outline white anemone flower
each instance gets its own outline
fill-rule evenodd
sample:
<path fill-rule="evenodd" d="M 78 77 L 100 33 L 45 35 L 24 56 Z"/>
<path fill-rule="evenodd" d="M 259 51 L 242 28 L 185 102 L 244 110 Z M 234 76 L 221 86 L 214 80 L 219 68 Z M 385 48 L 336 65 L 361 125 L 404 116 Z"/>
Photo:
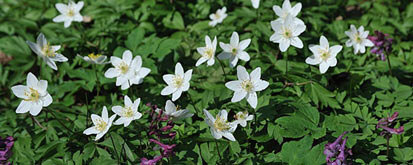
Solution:
<path fill-rule="evenodd" d="M 336 66 L 337 62 L 336 55 L 342 50 L 342 46 L 341 45 L 337 45 L 330 47 L 327 38 L 321 35 L 320 40 L 320 45 L 311 45 L 309 48 L 313 54 L 313 55 L 309 57 L 304 61 L 308 64 L 313 65 L 319 65 L 319 69 L 322 74 L 326 72 L 327 71 L 329 67 L 333 67 Z"/>
<path fill-rule="evenodd" d="M 244 98 L 246 98 L 248 103 L 254 108 L 256 108 L 257 104 L 257 96 L 256 92 L 261 91 L 267 88 L 269 84 L 268 82 L 260 79 L 261 77 L 261 68 L 259 67 L 255 69 L 249 75 L 244 66 L 238 66 L 237 69 L 237 74 L 238 80 L 232 81 L 226 83 L 225 86 L 231 90 L 235 92 L 231 100 L 231 102 L 238 102 L 242 100 Z"/>
<path fill-rule="evenodd" d="M 23 99 L 20 103 L 16 110 L 16 113 L 23 113 L 30 112 L 31 115 L 36 116 L 40 113 L 43 107 L 47 107 L 51 104 L 53 100 L 51 96 L 47 91 L 48 82 L 45 80 L 38 80 L 35 75 L 34 75 L 30 72 L 27 76 L 26 82 L 26 86 L 22 85 L 13 86 L 11 89 L 14 95 L 19 98 Z"/>
<path fill-rule="evenodd" d="M 210 26 L 215 27 L 218 23 L 222 23 L 225 18 L 227 17 L 226 10 L 227 10 L 226 7 L 221 8 L 223 9 L 219 9 L 215 12 L 217 13 L 210 14 L 209 16 L 211 20 L 209 23 Z"/>
<path fill-rule="evenodd" d="M 216 118 L 213 117 L 208 111 L 204 109 L 203 111 L 206 117 L 205 120 L 208 125 L 209 125 L 212 136 L 216 139 L 221 139 L 222 137 L 223 136 L 228 139 L 232 141 L 236 141 L 235 137 L 231 134 L 236 130 L 238 124 L 235 122 L 228 122 L 227 119 L 228 114 L 226 110 L 221 110 L 216 116 Z"/>
<path fill-rule="evenodd" d="M 104 106 L 102 112 L 102 116 L 97 116 L 99 115 L 93 114 L 91 116 L 92 121 L 94 125 L 95 126 L 90 127 L 83 131 L 83 134 L 89 135 L 92 134 L 96 134 L 95 142 L 96 141 L 100 139 L 100 138 L 104 136 L 112 125 L 112 123 L 116 116 L 116 114 L 112 115 L 109 119 L 108 116 L 108 112 L 106 106 Z"/>
<path fill-rule="evenodd" d="M 179 109 L 179 106 L 175 106 L 175 105 L 172 101 L 168 100 L 167 101 L 165 107 L 165 114 L 173 118 L 174 121 L 181 120 L 185 118 L 188 118 L 193 116 L 193 113 L 190 113 L 190 111 L 186 109 Z"/>
<path fill-rule="evenodd" d="M 360 26 L 357 30 L 356 27 L 353 25 L 351 25 L 349 31 L 345 31 L 345 33 L 350 39 L 346 41 L 346 45 L 347 47 L 351 47 L 351 45 L 354 49 L 354 54 L 357 54 L 358 52 L 362 53 L 362 54 L 366 52 L 366 47 L 370 47 L 374 46 L 373 42 L 371 41 L 367 38 L 369 33 L 369 31 L 364 31 L 364 27 L 362 26 Z"/>
<path fill-rule="evenodd" d="M 78 54 L 77 56 L 81 58 L 87 62 L 91 64 L 107 64 L 111 62 L 106 62 L 107 56 L 106 56 L 99 54 L 90 53 L 89 55 L 85 56 L 81 56 Z"/>
<path fill-rule="evenodd" d="M 218 56 L 219 59 L 229 59 L 229 63 L 231 68 L 235 67 L 237 65 L 238 59 L 240 59 L 244 61 L 248 61 L 251 59 L 250 58 L 249 54 L 245 51 L 244 51 L 249 45 L 251 41 L 251 39 L 246 39 L 239 42 L 239 36 L 237 32 L 233 32 L 229 44 L 227 44 L 220 42 L 220 47 L 224 50 Z"/>
<path fill-rule="evenodd" d="M 205 42 L 206 46 L 205 47 L 201 47 L 197 48 L 198 53 L 201 54 L 202 57 L 196 62 L 196 66 L 198 66 L 207 61 L 207 66 L 210 66 L 214 64 L 215 62 L 215 54 L 217 43 L 217 39 L 215 36 L 214 39 L 211 43 L 211 40 L 209 36 L 205 36 Z"/>
<path fill-rule="evenodd" d="M 298 36 L 305 31 L 306 27 L 304 24 L 298 24 L 294 22 L 292 16 L 288 15 L 284 23 L 282 23 L 278 21 L 271 21 L 271 25 L 273 30 L 274 30 L 274 34 L 270 37 L 270 41 L 274 42 L 275 43 L 279 43 L 279 47 L 281 51 L 282 52 L 286 52 L 290 45 L 292 45 L 298 48 L 303 48 L 303 44 L 299 37 Z"/>
<path fill-rule="evenodd" d="M 287 17 L 288 16 L 290 15 L 293 19 L 293 21 L 297 24 L 304 24 L 304 23 L 301 19 L 297 18 L 297 16 L 301 10 L 302 6 L 302 4 L 301 3 L 297 3 L 293 8 L 289 0 L 284 0 L 283 5 L 282 3 L 282 8 L 279 6 L 275 5 L 273 6 L 273 10 L 275 13 L 279 18 L 274 21 L 277 22 L 284 23 Z"/>
<path fill-rule="evenodd" d="M 45 61 L 48 66 L 55 70 L 57 70 L 57 66 L 56 66 L 55 62 L 65 62 L 69 60 L 64 56 L 63 55 L 56 52 L 57 51 L 62 47 L 59 45 L 57 45 L 51 46 L 49 42 L 48 43 L 45 37 L 41 32 L 37 38 L 37 43 L 34 43 L 30 41 L 26 41 L 26 42 L 33 51 L 40 57 Z"/>
<path fill-rule="evenodd" d="M 136 84 L 140 84 L 143 80 L 144 77 L 149 74 L 150 70 L 150 69 L 143 67 L 142 66 L 142 60 L 140 56 L 136 56 L 132 61 L 133 56 L 131 51 L 129 50 L 125 50 L 127 51 L 124 51 L 122 59 L 118 57 L 114 56 L 112 56 L 110 61 L 114 67 L 115 68 L 109 68 L 105 73 L 105 77 L 109 78 L 113 78 L 116 77 L 116 86 L 121 86 L 122 91 L 123 90 L 128 89 L 131 85 Z"/>
<path fill-rule="evenodd" d="M 190 81 L 192 74 L 193 69 L 191 69 L 186 72 L 184 72 L 182 65 L 178 62 L 175 67 L 175 74 L 169 74 L 163 75 L 163 80 L 166 82 L 167 86 L 161 91 L 161 95 L 168 95 L 172 94 L 172 101 L 175 101 L 181 96 L 182 92 L 186 91 L 189 89 L 190 85 L 189 81 Z"/>
<path fill-rule="evenodd" d="M 260 8 L 259 7 L 260 0 L 251 0 L 252 6 L 256 9 Z"/>
<path fill-rule="evenodd" d="M 253 120 L 254 116 L 255 115 L 248 115 L 248 112 L 246 111 L 244 112 L 239 112 L 235 115 L 236 121 L 239 124 L 243 127 L 246 127 L 247 123 L 247 121 L 249 121 Z"/>
<path fill-rule="evenodd" d="M 121 117 L 115 121 L 114 124 L 115 125 L 119 125 L 123 124 L 125 128 L 126 127 L 134 120 L 137 120 L 141 118 L 142 116 L 143 115 L 139 112 L 138 111 L 138 107 L 140 103 L 140 98 L 136 99 L 133 103 L 131 100 L 126 94 L 124 97 L 124 107 L 120 106 L 114 106 L 112 107 L 112 111 L 119 116 Z"/>
<path fill-rule="evenodd" d="M 64 27 L 66 28 L 70 26 L 73 21 L 78 22 L 82 22 L 83 20 L 83 18 L 81 14 L 80 15 L 80 11 L 83 7 L 84 3 L 83 1 L 79 1 L 78 3 L 74 3 L 73 1 L 68 1 L 70 2 L 66 5 L 67 4 L 58 3 L 55 5 L 56 9 L 60 12 L 60 15 L 59 15 L 54 18 L 53 17 L 53 22 L 64 22 Z"/>

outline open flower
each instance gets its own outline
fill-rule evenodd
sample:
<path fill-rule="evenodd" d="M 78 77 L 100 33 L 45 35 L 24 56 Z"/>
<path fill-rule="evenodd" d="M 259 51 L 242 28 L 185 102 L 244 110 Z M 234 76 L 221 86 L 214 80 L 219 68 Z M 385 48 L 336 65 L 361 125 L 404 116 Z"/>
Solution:
<path fill-rule="evenodd" d="M 179 109 L 179 106 L 175 106 L 175 105 L 172 101 L 168 100 L 167 100 L 165 108 L 165 114 L 174 119 L 172 120 L 180 120 L 186 118 L 192 117 L 193 115 L 189 110 L 185 109 Z"/>
<path fill-rule="evenodd" d="M 259 67 L 254 70 L 249 75 L 244 66 L 238 66 L 237 69 L 237 74 L 238 80 L 228 82 L 224 85 L 231 90 L 235 92 L 231 100 L 231 102 L 238 102 L 242 100 L 242 99 L 246 97 L 248 103 L 254 108 L 256 108 L 257 104 L 257 96 L 256 92 L 261 91 L 267 88 L 269 84 L 268 82 L 260 79 L 261 75 L 261 71 L 260 67 Z"/>
<path fill-rule="evenodd" d="M 138 107 L 140 103 L 140 98 L 137 99 L 132 103 L 131 99 L 126 95 L 124 97 L 124 107 L 120 106 L 114 106 L 112 107 L 112 111 L 116 114 L 120 116 L 120 118 L 115 121 L 114 124 L 115 125 L 119 125 L 123 124 L 125 128 L 126 127 L 134 120 L 137 120 L 141 118 L 142 116 L 143 115 L 139 112 L 138 111 Z"/>
<path fill-rule="evenodd" d="M 363 53 L 365 53 L 366 49 L 366 47 L 370 47 L 374 46 L 373 42 L 368 39 L 367 39 L 369 32 L 370 31 L 364 31 L 364 27 L 362 26 L 360 26 L 357 30 L 356 27 L 353 25 L 350 26 L 350 31 L 345 31 L 345 33 L 350 39 L 346 41 L 346 45 L 347 47 L 351 47 L 351 45 L 354 49 L 354 54 L 357 54 L 358 52 Z"/>
<path fill-rule="evenodd" d="M 227 17 L 226 10 L 227 10 L 226 7 L 221 8 L 223 9 L 219 9 L 215 12 L 217 13 L 210 14 L 209 16 L 211 20 L 209 23 L 209 25 L 213 27 L 217 25 L 215 24 L 222 23 L 225 18 Z"/>
<path fill-rule="evenodd" d="M 166 83 L 169 86 L 167 86 L 161 91 L 161 95 L 168 95 L 172 94 L 172 101 L 175 101 L 181 96 L 182 92 L 186 91 L 189 89 L 190 85 L 189 81 L 190 81 L 192 74 L 192 69 L 191 69 L 184 73 L 184 70 L 181 64 L 178 62 L 175 67 L 175 74 L 169 74 L 163 75 L 163 79 Z"/>
<path fill-rule="evenodd" d="M 283 23 L 279 21 L 271 21 L 271 26 L 274 31 L 274 34 L 270 37 L 270 41 L 274 42 L 275 43 L 279 43 L 279 47 L 282 52 L 286 52 L 290 45 L 292 45 L 298 48 L 303 48 L 303 44 L 299 37 L 298 36 L 305 31 L 306 27 L 304 24 L 299 24 L 295 23 L 292 16 L 291 15 L 287 15 L 287 17 Z"/>
<path fill-rule="evenodd" d="M 221 139 L 222 137 L 223 136 L 228 139 L 232 141 L 236 141 L 235 137 L 231 134 L 236 130 L 237 126 L 237 124 L 236 122 L 232 122 L 232 123 L 227 122 L 227 118 L 228 114 L 226 110 L 221 110 L 215 118 L 206 110 L 204 109 L 203 111 L 206 117 L 205 119 L 206 123 L 210 126 L 210 130 L 212 135 L 215 139 Z"/>
<path fill-rule="evenodd" d="M 343 136 L 348 133 L 347 132 L 343 132 L 333 143 L 329 143 L 325 145 L 324 152 L 322 152 L 326 155 L 326 159 L 327 165 L 337 165 L 346 164 L 346 160 L 348 155 L 352 155 L 352 153 L 351 149 L 346 149 L 346 147 L 345 145 L 347 140 L 347 136 L 343 141 Z M 335 161 L 334 159 L 335 157 Z"/>
<path fill-rule="evenodd" d="M 57 10 L 62 14 L 60 15 L 59 15 L 54 18 L 53 17 L 53 22 L 64 22 L 64 27 L 66 28 L 70 26 L 72 22 L 73 21 L 78 22 L 82 22 L 83 20 L 83 18 L 81 14 L 80 15 L 80 11 L 83 7 L 84 3 L 83 1 L 79 1 L 78 3 L 74 3 L 73 1 L 68 1 L 70 2 L 66 5 L 67 4 L 57 3 L 55 6 Z"/>
<path fill-rule="evenodd" d="M 13 86 L 11 89 L 12 89 L 14 95 L 19 98 L 23 99 L 19 105 L 16 110 L 16 113 L 23 113 L 30 112 L 31 115 L 36 116 L 41 112 L 42 108 L 42 107 L 46 107 L 50 105 L 52 102 L 52 97 L 47 91 L 48 82 L 45 80 L 38 80 L 31 72 L 27 74 L 26 86 L 22 85 Z"/>
<path fill-rule="evenodd" d="M 111 62 L 114 67 L 115 68 L 109 68 L 105 73 L 105 77 L 109 78 L 113 78 L 116 77 L 116 86 L 121 86 L 122 91 L 123 90 L 128 89 L 131 85 L 136 84 L 140 84 L 143 80 L 144 77 L 149 74 L 150 70 L 150 69 L 143 67 L 142 66 L 142 60 L 140 56 L 136 56 L 132 61 L 133 56 L 131 51 L 129 50 L 125 50 L 127 51 L 124 51 L 122 59 L 118 57 L 112 56 L 111 58 Z"/>
<path fill-rule="evenodd" d="M 206 34 L 205 38 L 205 42 L 206 46 L 205 47 L 201 47 L 197 48 L 198 53 L 202 55 L 202 57 L 196 62 L 196 66 L 198 66 L 205 62 L 206 61 L 208 61 L 207 64 L 209 66 L 213 65 L 215 61 L 215 54 L 217 43 L 217 39 L 215 36 L 214 39 L 211 43 L 211 39 Z"/>
<path fill-rule="evenodd" d="M 261 0 L 251 0 L 252 6 L 256 9 L 258 9 L 260 1 Z"/>
<path fill-rule="evenodd" d="M 313 45 L 309 48 L 313 54 L 313 55 L 309 57 L 304 61 L 308 64 L 313 65 L 319 65 L 319 66 L 320 73 L 324 73 L 329 69 L 327 68 L 332 67 L 336 66 L 337 62 L 336 55 L 342 50 L 342 46 L 341 45 L 337 45 L 330 47 L 329 48 L 329 43 L 326 37 L 322 36 L 320 38 L 320 45 Z"/>
<path fill-rule="evenodd" d="M 245 127 L 247 125 L 247 121 L 253 120 L 254 116 L 255 115 L 248 115 L 248 112 L 246 111 L 242 112 L 238 112 L 235 116 L 236 120 L 235 122 L 239 124 L 243 127 Z"/>
<path fill-rule="evenodd" d="M 251 39 L 246 39 L 239 42 L 239 36 L 237 32 L 233 32 L 229 44 L 227 44 L 220 42 L 220 47 L 224 50 L 218 56 L 219 59 L 229 59 L 231 68 L 236 66 L 238 61 L 238 59 L 240 59 L 244 61 L 248 61 L 251 59 L 250 58 L 249 54 L 245 51 L 244 51 L 249 45 L 251 41 Z"/>
<path fill-rule="evenodd" d="M 106 62 L 107 56 L 106 56 L 99 54 L 90 53 L 88 56 L 83 56 L 83 57 L 79 55 L 76 55 L 81 58 L 87 62 L 91 64 L 107 64 L 111 62 Z"/>
<path fill-rule="evenodd" d="M 383 118 L 379 120 L 378 125 L 377 123 L 376 128 L 381 128 L 384 130 L 381 133 L 381 135 L 401 134 L 404 132 L 404 126 L 400 126 L 399 128 L 390 128 L 393 123 L 397 118 L 399 113 L 397 112 L 395 112 L 391 115 L 393 116 Z"/>
<path fill-rule="evenodd" d="M 12 164 L 7 160 L 13 155 L 12 148 L 14 144 L 14 138 L 11 136 L 9 136 L 5 138 L 0 137 L 0 164 L 4 165 L 8 165 Z"/>
<path fill-rule="evenodd" d="M 273 10 L 275 13 L 279 18 L 274 21 L 282 24 L 284 23 L 287 17 L 288 16 L 290 15 L 295 23 L 298 24 L 303 24 L 304 26 L 304 22 L 301 19 L 297 18 L 297 16 L 301 10 L 302 6 L 302 4 L 300 3 L 298 3 L 293 7 L 292 8 L 289 0 L 284 0 L 283 5 L 282 3 L 282 8 L 279 6 L 275 5 L 273 6 Z"/>
<path fill-rule="evenodd" d="M 49 42 L 48 43 L 45 37 L 41 32 L 37 38 L 37 43 L 34 43 L 30 41 L 26 41 L 26 42 L 33 51 L 46 62 L 46 64 L 52 68 L 52 69 L 57 70 L 57 66 L 56 66 L 55 62 L 65 62 L 69 60 L 64 56 L 62 54 L 56 53 L 61 47 L 60 45 L 51 46 Z"/>
<path fill-rule="evenodd" d="M 96 141 L 98 140 L 105 135 L 111 126 L 114 119 L 115 119 L 116 115 L 117 114 L 112 115 L 109 119 L 108 116 L 108 112 L 106 106 L 104 106 L 102 112 L 102 116 L 97 116 L 99 115 L 93 114 L 91 115 L 92 121 L 94 125 L 95 126 L 90 127 L 83 131 L 83 134 L 89 135 L 92 134 L 97 134 L 95 140 Z"/>
<path fill-rule="evenodd" d="M 374 43 L 374 47 L 371 49 L 371 53 L 375 54 L 380 57 L 381 60 L 384 61 L 386 60 L 386 54 L 390 53 L 392 51 L 392 47 L 393 39 L 389 37 L 389 34 L 386 34 L 376 30 L 374 33 L 375 33 L 375 36 L 368 36 L 367 38 Z"/>

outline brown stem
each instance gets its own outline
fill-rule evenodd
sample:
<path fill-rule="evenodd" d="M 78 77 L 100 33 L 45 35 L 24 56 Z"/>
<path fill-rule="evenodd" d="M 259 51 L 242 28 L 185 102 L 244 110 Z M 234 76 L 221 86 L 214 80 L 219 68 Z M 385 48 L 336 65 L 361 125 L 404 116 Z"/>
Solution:
<path fill-rule="evenodd" d="M 284 84 L 284 88 L 290 86 L 298 86 L 305 85 L 311 83 L 313 83 L 313 81 L 309 81 L 305 82 L 297 83 L 293 83 L 285 82 Z"/>
<path fill-rule="evenodd" d="M 387 141 L 387 157 L 389 157 L 389 137 L 390 139 L 389 135 L 386 135 Z"/>
<path fill-rule="evenodd" d="M 34 117 L 30 115 L 30 116 L 35 123 L 44 130 L 47 130 L 47 128 L 46 128 L 40 124 L 40 122 Z"/>

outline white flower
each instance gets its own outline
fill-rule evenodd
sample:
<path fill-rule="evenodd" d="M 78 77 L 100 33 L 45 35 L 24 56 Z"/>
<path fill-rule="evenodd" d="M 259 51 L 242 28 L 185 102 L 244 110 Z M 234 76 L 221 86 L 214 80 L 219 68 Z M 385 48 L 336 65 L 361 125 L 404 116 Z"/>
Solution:
<path fill-rule="evenodd" d="M 285 0 L 283 3 L 282 8 L 279 6 L 275 5 L 273 6 L 273 10 L 278 17 L 279 15 L 279 18 L 275 20 L 275 22 L 284 23 L 287 17 L 288 16 L 290 15 L 293 19 L 293 21 L 297 24 L 303 24 L 304 26 L 304 22 L 301 19 L 297 18 L 297 16 L 301 10 L 302 6 L 302 4 L 300 3 L 298 3 L 293 7 L 292 8 L 289 0 Z"/>
<path fill-rule="evenodd" d="M 212 135 L 215 139 L 221 139 L 222 137 L 223 136 L 228 139 L 232 141 L 236 141 L 235 137 L 231 134 L 236 130 L 237 126 L 237 124 L 236 122 L 232 122 L 232 123 L 227 122 L 227 118 L 228 114 L 226 110 L 221 110 L 215 118 L 206 110 L 205 109 L 203 110 L 206 117 L 205 119 L 206 123 L 210 126 L 210 130 Z"/>
<path fill-rule="evenodd" d="M 123 90 L 128 89 L 131 85 L 136 84 L 140 84 L 143 80 L 144 77 L 149 74 L 150 70 L 149 68 L 142 67 L 142 60 L 140 56 L 136 56 L 132 61 L 133 56 L 131 51 L 129 50 L 125 50 L 127 51 L 124 51 L 122 59 L 118 57 L 112 56 L 110 61 L 114 67 L 115 68 L 109 68 L 105 73 L 105 77 L 110 78 L 112 78 L 117 77 L 116 82 L 116 86 L 121 86 L 122 91 Z"/>
<path fill-rule="evenodd" d="M 120 106 L 114 106 L 112 107 L 112 111 L 116 114 L 120 116 L 121 117 L 114 122 L 115 125 L 119 125 L 123 124 L 125 128 L 126 127 L 131 123 L 131 121 L 140 119 L 142 116 L 143 115 L 139 112 L 138 111 L 138 107 L 140 103 L 140 98 L 137 99 L 132 103 L 131 99 L 127 96 L 125 94 L 124 99 L 124 107 Z"/>
<path fill-rule="evenodd" d="M 303 32 L 305 31 L 306 27 L 304 24 L 298 24 L 294 22 L 292 16 L 288 15 L 284 23 L 282 23 L 278 21 L 271 21 L 271 25 L 273 30 L 275 31 L 274 34 L 270 37 L 270 41 L 271 41 L 275 43 L 279 43 L 279 47 L 282 52 L 286 51 L 290 45 L 292 45 L 298 48 L 303 48 L 303 44 L 301 40 L 300 40 L 298 36 Z"/>
<path fill-rule="evenodd" d="M 249 45 L 251 41 L 251 39 L 246 39 L 239 42 L 239 36 L 237 32 L 233 32 L 229 44 L 227 44 L 220 42 L 220 47 L 224 50 L 218 56 L 219 59 L 229 59 L 231 68 L 236 66 L 238 61 L 238 59 L 240 59 L 244 61 L 248 61 L 251 59 L 250 58 L 249 54 L 245 51 L 244 51 Z"/>
<path fill-rule="evenodd" d="M 64 27 L 66 28 L 70 26 L 73 20 L 74 21 L 79 22 L 83 21 L 83 18 L 81 14 L 80 15 L 80 11 L 83 7 L 84 3 L 83 1 L 79 1 L 78 3 L 74 3 L 73 1 L 68 1 L 70 2 L 66 5 L 67 4 L 57 3 L 55 6 L 57 10 L 62 14 L 60 15 L 59 15 L 54 18 L 53 17 L 53 22 L 64 22 Z"/>
<path fill-rule="evenodd" d="M 31 115 L 36 116 L 39 114 L 42 109 L 42 107 L 46 107 L 50 105 L 53 101 L 51 96 L 47 91 L 48 82 L 45 80 L 39 80 L 30 72 L 27 76 L 26 82 L 26 86 L 22 85 L 18 85 L 11 88 L 14 95 L 19 98 L 23 99 L 19 105 L 16 110 L 16 113 L 23 113 L 30 112 Z"/>
<path fill-rule="evenodd" d="M 327 71 L 329 67 L 333 67 L 336 66 L 337 62 L 336 55 L 342 50 L 342 46 L 341 45 L 337 45 L 330 47 L 328 41 L 325 36 L 321 36 L 320 39 L 320 45 L 310 45 L 310 47 L 309 48 L 314 55 L 307 58 L 305 62 L 308 64 L 313 65 L 318 65 L 319 63 L 319 69 L 322 74 L 326 72 Z"/>
<path fill-rule="evenodd" d="M 260 67 L 259 67 L 254 70 L 253 70 L 250 75 L 243 66 L 238 66 L 237 69 L 237 74 L 238 80 L 228 82 L 224 85 L 231 90 L 235 92 L 231 100 L 231 102 L 238 102 L 244 98 L 246 97 L 248 103 L 254 108 L 256 108 L 257 104 L 257 96 L 256 92 L 261 91 L 267 88 L 269 84 L 268 82 L 260 79 L 261 75 L 261 71 Z"/>
<path fill-rule="evenodd" d="M 55 61 L 60 62 L 65 62 L 69 60 L 64 56 L 61 54 L 55 52 L 61 48 L 61 46 L 59 45 L 51 46 L 49 42 L 48 43 L 45 37 L 41 32 L 37 38 L 37 43 L 34 43 L 30 41 L 26 41 L 26 42 L 33 51 L 45 61 L 47 65 L 51 67 L 52 69 L 57 70 L 57 65 L 56 67 Z"/>
<path fill-rule="evenodd" d="M 186 118 L 192 117 L 193 115 L 189 110 L 185 109 L 183 110 L 179 109 L 179 105 L 178 108 L 172 101 L 168 100 L 167 101 L 165 107 L 165 114 L 173 118 L 174 121 L 180 120 Z"/>
<path fill-rule="evenodd" d="M 206 45 L 205 47 L 201 47 L 197 48 L 198 53 L 202 55 L 202 57 L 196 62 L 196 66 L 198 66 L 205 62 L 206 61 L 208 61 L 207 64 L 209 66 L 213 65 L 215 62 L 215 58 L 214 60 L 215 54 L 217 43 L 217 39 L 215 36 L 214 39 L 211 43 L 211 38 L 210 40 L 209 36 L 205 36 L 205 41 Z"/>
<path fill-rule="evenodd" d="M 247 121 L 249 121 L 253 120 L 254 116 L 252 115 L 248 115 L 248 112 L 246 111 L 244 112 L 238 112 L 235 117 L 236 117 L 236 122 L 242 126 L 243 127 L 245 127 L 247 125 Z"/>
<path fill-rule="evenodd" d="M 364 53 L 366 52 L 366 48 L 364 47 L 371 47 L 375 45 L 368 39 L 367 39 L 369 32 L 370 31 L 364 31 L 364 27 L 362 26 L 360 26 L 357 30 L 356 27 L 353 25 L 350 26 L 350 31 L 345 31 L 345 33 L 350 39 L 346 41 L 346 46 L 349 47 L 353 46 L 354 50 L 354 54 L 357 54 L 360 50 L 360 53 Z"/>
<path fill-rule="evenodd" d="M 83 56 L 83 57 L 78 54 L 77 56 L 81 58 L 87 62 L 91 64 L 107 64 L 111 62 L 106 62 L 107 56 L 106 56 L 99 54 L 90 53 L 88 56 Z"/>
<path fill-rule="evenodd" d="M 211 20 L 209 23 L 209 25 L 213 27 L 217 25 L 215 24 L 222 23 L 225 18 L 227 17 L 226 10 L 227 10 L 226 7 L 221 8 L 223 9 L 219 9 L 215 12 L 217 13 L 210 14 L 210 16 L 209 16 Z"/>
<path fill-rule="evenodd" d="M 259 6 L 260 0 L 251 0 L 251 2 L 254 8 L 257 9 Z"/>
<path fill-rule="evenodd" d="M 189 81 L 190 81 L 192 74 L 192 69 L 191 69 L 184 73 L 184 69 L 183 69 L 181 64 L 178 62 L 175 67 L 175 74 L 169 74 L 163 75 L 163 79 L 166 83 L 169 86 L 167 86 L 161 91 L 161 95 L 168 95 L 172 94 L 172 101 L 175 101 L 181 96 L 182 92 L 186 91 L 189 89 L 190 85 Z"/>
<path fill-rule="evenodd" d="M 102 115 L 101 117 L 95 114 L 92 114 L 91 116 L 94 126 L 90 127 L 83 131 L 83 134 L 89 135 L 92 134 L 97 134 L 95 140 L 96 141 L 98 140 L 105 135 L 111 126 L 114 119 L 115 119 L 116 115 L 117 114 L 112 115 L 109 119 L 108 116 L 108 114 L 106 106 L 104 106 L 102 111 Z"/>

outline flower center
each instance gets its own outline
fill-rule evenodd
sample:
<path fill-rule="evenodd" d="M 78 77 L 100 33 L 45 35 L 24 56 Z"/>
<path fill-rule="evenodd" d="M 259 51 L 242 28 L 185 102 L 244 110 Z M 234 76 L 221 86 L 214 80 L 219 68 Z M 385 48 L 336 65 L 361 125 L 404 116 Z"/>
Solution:
<path fill-rule="evenodd" d="M 97 130 L 101 132 L 105 130 L 107 126 L 107 123 L 101 119 L 96 119 L 95 124 L 96 122 L 96 126 L 95 126 Z"/>
<path fill-rule="evenodd" d="M 214 127 L 219 131 L 224 131 L 229 129 L 230 128 L 228 123 L 224 120 L 222 119 L 221 119 L 217 114 L 216 119 L 214 123 Z"/>
<path fill-rule="evenodd" d="M 30 98 L 24 100 L 28 101 L 35 101 L 39 100 L 39 97 L 40 95 L 38 91 L 32 88 L 29 88 L 30 91 L 26 91 L 25 94 L 25 95 L 29 97 Z"/>
<path fill-rule="evenodd" d="M 238 119 L 244 120 L 248 114 L 249 113 L 243 112 L 236 115 L 237 120 Z"/>
<path fill-rule="evenodd" d="M 234 47 L 231 51 L 232 55 L 235 56 L 236 56 L 237 52 L 237 49 L 235 48 Z"/>
<path fill-rule="evenodd" d="M 213 57 L 213 50 L 210 48 L 209 48 L 205 51 L 204 56 L 205 57 L 209 59 Z"/>
<path fill-rule="evenodd" d="M 179 76 L 175 76 L 173 79 L 173 83 L 176 88 L 178 88 L 182 86 L 183 84 L 183 80 L 184 82 L 183 78 L 182 78 Z"/>
<path fill-rule="evenodd" d="M 358 35 L 358 31 L 354 36 L 356 43 L 361 43 L 362 41 L 362 40 L 359 34 Z"/>
<path fill-rule="evenodd" d="M 283 35 L 284 35 L 285 38 L 291 38 L 292 37 L 292 33 L 290 29 L 285 28 L 284 31 Z"/>
<path fill-rule="evenodd" d="M 218 11 L 215 13 L 215 18 L 218 19 L 221 17 L 221 16 Z"/>
<path fill-rule="evenodd" d="M 123 117 L 128 117 L 128 118 L 133 116 L 134 114 L 131 107 L 127 107 L 123 109 Z"/>
<path fill-rule="evenodd" d="M 326 61 L 330 56 L 330 53 L 326 50 L 321 50 L 320 52 L 322 60 Z"/>
<path fill-rule="evenodd" d="M 50 46 L 48 42 L 47 45 L 44 46 L 42 50 L 43 54 L 48 57 L 55 57 L 55 53 L 53 47 Z"/>
<path fill-rule="evenodd" d="M 122 74 L 126 74 L 128 72 L 129 68 L 129 66 L 125 63 L 123 62 L 119 64 L 118 68 L 121 72 Z"/>
<path fill-rule="evenodd" d="M 90 59 L 95 60 L 101 56 L 101 54 L 98 54 L 90 53 L 88 56 Z"/>
<path fill-rule="evenodd" d="M 241 84 L 241 86 L 244 90 L 248 92 L 252 91 L 254 86 L 253 85 L 251 81 L 249 80 L 244 80 Z"/>
<path fill-rule="evenodd" d="M 70 17 L 73 17 L 75 15 L 75 11 L 74 13 L 73 9 L 69 9 L 68 13 L 66 14 Z"/>

